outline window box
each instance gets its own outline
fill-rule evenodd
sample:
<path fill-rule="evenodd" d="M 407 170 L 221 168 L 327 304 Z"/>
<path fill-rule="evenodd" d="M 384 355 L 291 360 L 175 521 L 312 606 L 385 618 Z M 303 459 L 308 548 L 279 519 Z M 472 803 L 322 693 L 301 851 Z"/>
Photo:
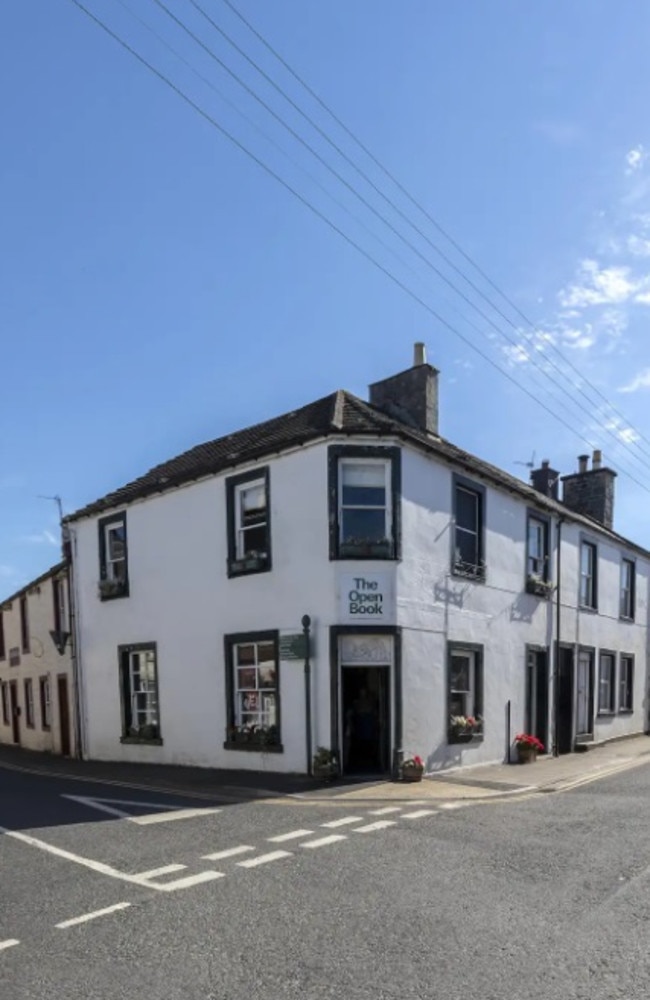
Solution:
<path fill-rule="evenodd" d="M 122 737 L 120 742 L 124 744 L 138 744 L 163 745 L 163 741 L 160 735 L 160 730 L 158 726 L 154 724 L 142 724 L 139 728 L 133 727 Z"/>
<path fill-rule="evenodd" d="M 139 736 L 124 736 L 120 738 L 120 743 L 124 745 L 139 745 L 162 746 L 163 742 L 162 738 L 157 737 L 155 738 L 146 738 Z"/>
<path fill-rule="evenodd" d="M 230 749 L 260 752 L 284 752 L 280 740 L 280 734 L 277 726 L 271 726 L 267 728 L 245 727 L 234 726 L 229 728 L 224 746 L 225 749 Z"/>
<path fill-rule="evenodd" d="M 269 568 L 269 557 L 267 553 L 252 553 L 247 553 L 245 557 L 231 561 L 229 565 L 230 575 L 242 575 L 248 573 L 260 572 Z"/>
<path fill-rule="evenodd" d="M 452 571 L 454 575 L 461 576 L 465 578 L 480 582 L 484 582 L 486 578 L 486 565 L 482 562 L 479 564 L 469 563 L 464 561 L 460 558 L 456 557 L 452 566 Z"/>
<path fill-rule="evenodd" d="M 466 731 L 450 728 L 448 732 L 448 743 L 453 745 L 458 744 L 477 744 L 483 742 L 483 735 L 482 731 L 475 732 L 473 731 Z"/>
<path fill-rule="evenodd" d="M 393 545 L 391 539 L 383 539 L 375 541 L 362 539 L 350 539 L 340 542 L 339 549 L 339 554 L 340 558 L 350 558 L 389 559 L 393 558 Z"/>
<path fill-rule="evenodd" d="M 128 596 L 128 585 L 125 580 L 113 579 L 104 579 L 99 581 L 98 586 L 98 591 L 100 600 L 108 600 L 119 597 Z"/>
<path fill-rule="evenodd" d="M 549 582 L 535 576 L 528 576 L 526 582 L 526 592 L 533 595 L 547 599 L 551 596 L 553 589 L 553 585 Z"/>

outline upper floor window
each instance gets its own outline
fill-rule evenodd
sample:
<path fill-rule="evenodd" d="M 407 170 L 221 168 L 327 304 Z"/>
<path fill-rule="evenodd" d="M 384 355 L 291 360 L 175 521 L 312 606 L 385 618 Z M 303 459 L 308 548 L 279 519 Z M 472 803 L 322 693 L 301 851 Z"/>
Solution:
<path fill-rule="evenodd" d="M 68 614 L 67 615 L 66 584 L 66 580 L 62 577 L 52 580 L 53 597 L 54 631 L 58 634 L 67 630 Z"/>
<path fill-rule="evenodd" d="M 228 574 L 232 576 L 269 570 L 271 566 L 271 549 L 269 471 L 265 468 L 254 470 L 243 475 L 229 478 L 226 482 L 228 527 Z"/>
<path fill-rule="evenodd" d="M 399 539 L 398 522 L 399 516 L 400 452 L 397 448 L 360 447 L 334 447 L 329 449 L 330 471 L 330 558 L 349 559 L 392 559 L 397 557 Z"/>
<path fill-rule="evenodd" d="M 528 518 L 527 533 L 527 551 L 526 588 L 528 592 L 544 596 L 550 592 L 549 521 L 531 514 Z"/>
<path fill-rule="evenodd" d="M 597 547 L 594 543 L 583 541 L 580 548 L 580 607 L 597 610 Z"/>
<path fill-rule="evenodd" d="M 634 620 L 635 614 L 635 563 L 632 559 L 623 558 L 621 565 L 620 602 L 620 616 L 625 619 Z"/>
<path fill-rule="evenodd" d="M 484 543 L 484 508 L 485 492 L 482 487 L 457 479 L 454 483 L 454 549 L 452 567 L 454 573 L 480 580 L 485 580 Z"/>
<path fill-rule="evenodd" d="M 101 600 L 127 596 L 129 592 L 126 511 L 119 514 L 100 519 L 98 523 L 99 537 L 100 579 L 99 589 Z"/>
<path fill-rule="evenodd" d="M 26 594 L 21 596 L 19 604 L 20 608 L 21 647 L 24 654 L 30 652 L 30 638 L 29 619 L 28 598 Z"/>

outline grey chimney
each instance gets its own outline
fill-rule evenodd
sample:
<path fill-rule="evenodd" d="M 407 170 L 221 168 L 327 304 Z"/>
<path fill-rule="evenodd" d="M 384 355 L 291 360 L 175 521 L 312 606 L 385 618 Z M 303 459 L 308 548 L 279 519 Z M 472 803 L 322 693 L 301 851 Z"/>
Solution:
<path fill-rule="evenodd" d="M 370 403 L 394 419 L 426 433 L 438 436 L 438 370 L 427 363 L 425 345 L 421 342 L 414 344 L 414 363 L 412 367 L 402 372 L 370 385 L 369 390 Z"/>
<path fill-rule="evenodd" d="M 616 471 L 602 465 L 602 452 L 595 449 L 592 459 L 592 468 L 588 469 L 588 456 L 579 456 L 577 473 L 562 477 L 563 487 L 563 504 L 577 513 L 590 517 L 609 529 L 613 528 Z"/>
<path fill-rule="evenodd" d="M 539 492 L 548 497 L 557 500 L 559 493 L 559 483 L 560 475 L 558 471 L 550 468 L 549 459 L 543 460 L 539 469 L 532 470 L 530 474 L 530 479 L 532 487 Z"/>

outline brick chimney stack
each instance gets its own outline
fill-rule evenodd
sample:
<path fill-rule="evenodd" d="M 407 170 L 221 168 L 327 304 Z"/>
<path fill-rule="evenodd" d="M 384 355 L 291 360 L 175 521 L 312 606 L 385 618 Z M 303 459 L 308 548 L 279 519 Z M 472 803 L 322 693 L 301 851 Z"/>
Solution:
<path fill-rule="evenodd" d="M 414 362 L 412 367 L 369 386 L 369 399 L 370 403 L 394 419 L 426 433 L 438 436 L 438 370 L 427 363 L 425 345 L 419 342 L 414 345 Z"/>
<path fill-rule="evenodd" d="M 559 494 L 559 484 L 560 476 L 559 472 L 549 467 L 550 463 L 548 459 L 544 459 L 539 469 L 532 470 L 530 474 L 530 480 L 533 488 L 544 495 L 557 501 Z"/>
<path fill-rule="evenodd" d="M 573 511 L 591 518 L 609 529 L 613 528 L 615 489 L 615 480 L 617 473 L 603 465 L 601 450 L 594 450 L 592 458 L 592 466 L 589 470 L 589 456 L 578 456 L 578 472 L 562 477 L 563 487 L 563 503 Z"/>

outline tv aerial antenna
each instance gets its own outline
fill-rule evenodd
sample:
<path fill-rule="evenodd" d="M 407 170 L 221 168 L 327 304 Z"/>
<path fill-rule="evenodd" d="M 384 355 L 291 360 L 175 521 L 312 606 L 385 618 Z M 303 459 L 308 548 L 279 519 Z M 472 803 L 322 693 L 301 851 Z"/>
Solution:
<path fill-rule="evenodd" d="M 536 451 L 533 451 L 531 459 L 527 461 L 516 460 L 514 464 L 521 465 L 526 467 L 531 470 L 534 469 L 535 465 L 536 455 Z"/>

